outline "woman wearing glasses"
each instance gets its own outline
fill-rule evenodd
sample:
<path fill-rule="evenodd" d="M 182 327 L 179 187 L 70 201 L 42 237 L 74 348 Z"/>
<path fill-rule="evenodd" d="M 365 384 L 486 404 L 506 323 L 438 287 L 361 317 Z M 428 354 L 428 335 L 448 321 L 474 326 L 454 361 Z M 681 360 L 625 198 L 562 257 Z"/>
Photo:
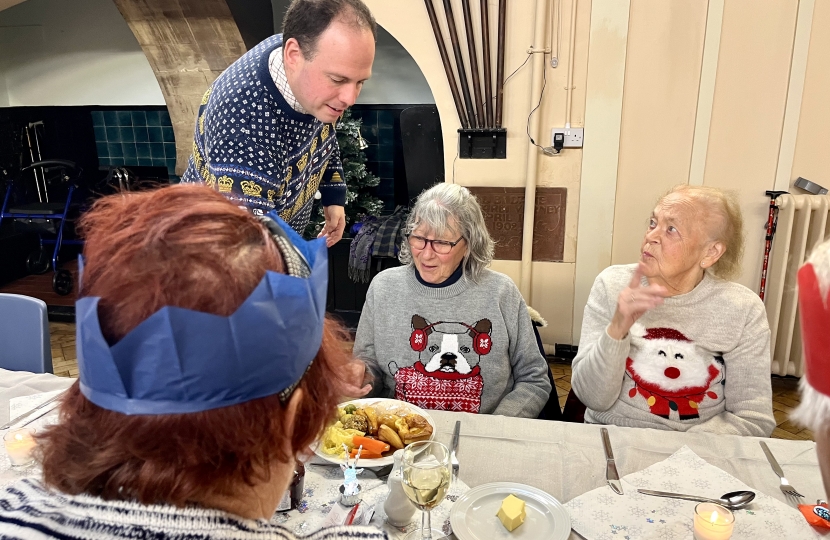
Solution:
<path fill-rule="evenodd" d="M 371 397 L 393 397 L 426 408 L 535 418 L 547 401 L 551 390 L 546 363 L 539 350 L 525 303 L 518 289 L 509 277 L 486 268 L 492 260 L 494 244 L 487 231 L 479 204 L 467 188 L 448 183 L 442 183 L 422 193 L 416 201 L 405 229 L 406 238 L 399 257 L 405 266 L 384 271 L 375 278 L 370 286 L 357 331 L 354 354 L 365 361 L 374 379 Z"/>

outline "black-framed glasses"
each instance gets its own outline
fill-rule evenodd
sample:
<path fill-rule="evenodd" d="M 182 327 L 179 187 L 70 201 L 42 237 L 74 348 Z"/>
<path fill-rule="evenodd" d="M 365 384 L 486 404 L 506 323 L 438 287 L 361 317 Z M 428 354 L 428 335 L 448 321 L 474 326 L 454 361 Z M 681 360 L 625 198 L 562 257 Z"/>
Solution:
<path fill-rule="evenodd" d="M 410 234 L 407 235 L 409 246 L 413 249 L 421 250 L 426 248 L 426 244 L 430 244 L 433 251 L 438 254 L 447 254 L 451 252 L 454 247 L 464 239 L 463 236 L 454 242 L 436 239 L 430 239 Z"/>

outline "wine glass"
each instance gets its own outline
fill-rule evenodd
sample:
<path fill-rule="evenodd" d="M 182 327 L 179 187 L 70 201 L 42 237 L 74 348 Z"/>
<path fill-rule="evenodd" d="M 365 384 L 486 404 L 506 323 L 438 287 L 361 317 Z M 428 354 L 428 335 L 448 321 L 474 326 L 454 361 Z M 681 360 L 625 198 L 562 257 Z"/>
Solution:
<path fill-rule="evenodd" d="M 406 536 L 406 540 L 431 540 L 434 534 L 438 536 L 443 536 L 442 531 L 431 528 L 430 511 L 443 500 L 450 486 L 451 478 L 450 452 L 446 446 L 440 443 L 432 441 L 422 441 L 410 444 L 405 448 L 401 463 L 402 477 L 402 487 L 405 494 L 416 506 L 422 510 L 422 525 L 420 531 L 416 530 Z"/>

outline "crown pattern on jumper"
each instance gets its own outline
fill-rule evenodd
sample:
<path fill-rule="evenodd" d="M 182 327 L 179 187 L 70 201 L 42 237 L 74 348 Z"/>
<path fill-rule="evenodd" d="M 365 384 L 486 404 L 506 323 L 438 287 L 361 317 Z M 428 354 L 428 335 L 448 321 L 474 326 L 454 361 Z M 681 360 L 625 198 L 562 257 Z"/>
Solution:
<path fill-rule="evenodd" d="M 172 306 L 162 307 L 111 347 L 103 336 L 98 316 L 99 297 L 82 297 L 76 303 L 76 336 L 81 391 L 90 401 L 103 408 L 125 414 L 183 414 L 229 406 L 272 395 L 285 395 L 298 383 L 319 351 L 323 330 L 328 277 L 327 251 L 324 238 L 306 242 L 284 222 L 271 215 L 284 237 L 275 239 L 283 253 L 288 245 L 297 249 L 285 255 L 290 264 L 294 256 L 307 262 L 310 274 L 289 275 L 268 271 L 249 296 L 232 315 L 226 317 Z M 83 279 L 83 259 L 79 263 L 79 282 Z"/>
<path fill-rule="evenodd" d="M 193 147 L 193 151 L 192 153 L 194 162 L 194 166 L 197 172 L 199 172 L 201 168 L 202 164 L 202 156 L 199 151 L 197 143 L 194 140 Z"/>
<path fill-rule="evenodd" d="M 222 176 L 217 180 L 218 188 L 219 192 L 226 193 L 231 192 L 233 187 L 234 181 L 233 179 L 227 176 Z"/>
<path fill-rule="evenodd" d="M 308 163 L 309 155 L 310 154 L 306 153 L 298 160 L 297 165 L 299 172 L 303 172 L 306 167 Z"/>
<path fill-rule="evenodd" d="M 241 181 L 240 186 L 244 195 L 256 197 L 261 197 L 261 195 L 263 188 L 259 185 L 252 181 Z"/>

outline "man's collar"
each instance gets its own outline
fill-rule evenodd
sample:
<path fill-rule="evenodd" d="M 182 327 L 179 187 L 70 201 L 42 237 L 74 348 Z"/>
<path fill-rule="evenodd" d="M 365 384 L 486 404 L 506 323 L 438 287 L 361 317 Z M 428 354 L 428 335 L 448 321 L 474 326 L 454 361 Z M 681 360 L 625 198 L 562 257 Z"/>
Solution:
<path fill-rule="evenodd" d="M 289 105 L 297 112 L 304 114 L 309 114 L 299 102 L 294 95 L 287 80 L 285 69 L 283 53 L 284 49 L 282 46 L 272 51 L 269 60 L 269 72 L 278 90 Z"/>

